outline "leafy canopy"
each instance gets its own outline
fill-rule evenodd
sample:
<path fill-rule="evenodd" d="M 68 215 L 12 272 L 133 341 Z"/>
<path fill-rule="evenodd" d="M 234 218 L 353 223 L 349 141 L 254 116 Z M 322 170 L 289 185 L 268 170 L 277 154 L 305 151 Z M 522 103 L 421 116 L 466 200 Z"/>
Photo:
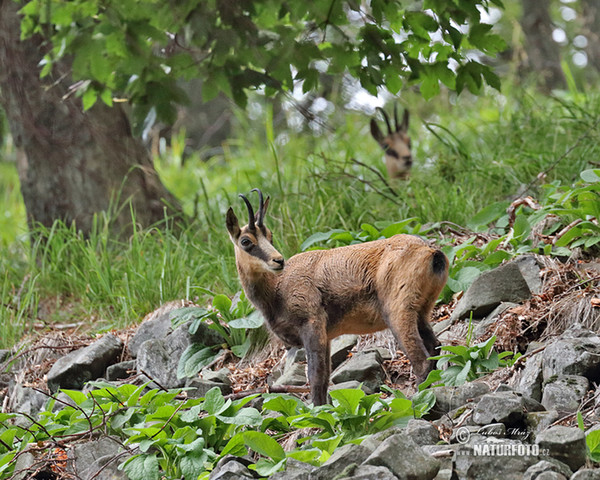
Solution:
<path fill-rule="evenodd" d="M 168 1 L 146 0 L 33 0 L 23 4 L 22 36 L 40 34 L 48 39 L 51 47 L 43 60 L 42 75 L 49 75 L 53 62 L 66 58 L 72 59 L 72 74 L 87 110 L 99 99 L 111 106 L 115 97 L 126 98 L 133 106 L 138 127 L 156 118 L 169 122 L 175 119 L 175 104 L 185 102 L 185 94 L 177 87 L 176 79 L 203 79 L 202 95 L 206 101 L 222 92 L 244 107 L 249 90 L 262 88 L 267 95 L 290 90 L 300 81 L 305 92 L 318 88 L 321 73 L 332 75 L 349 74 L 374 95 L 379 87 L 384 87 L 396 95 L 404 85 L 419 84 L 423 97 L 430 98 L 439 93 L 439 82 L 459 92 L 465 88 L 477 94 L 485 83 L 498 88 L 499 78 L 473 52 L 494 55 L 505 47 L 504 40 L 491 32 L 492 25 L 482 23 L 481 13 L 493 7 L 502 7 L 501 0 L 425 0 L 419 9 L 411 2 L 396 0 L 372 0 L 367 4 L 353 0 L 325 0 L 281 2 L 277 0 L 199 0 Z"/>

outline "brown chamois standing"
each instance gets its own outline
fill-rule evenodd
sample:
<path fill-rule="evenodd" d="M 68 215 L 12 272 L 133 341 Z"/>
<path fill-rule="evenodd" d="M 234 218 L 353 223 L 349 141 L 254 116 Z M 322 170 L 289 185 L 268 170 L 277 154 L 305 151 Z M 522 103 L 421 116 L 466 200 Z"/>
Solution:
<path fill-rule="evenodd" d="M 226 225 L 235 249 L 236 265 L 241 282 L 248 298 L 263 314 L 270 329 L 289 347 L 305 347 L 312 398 L 315 405 L 326 404 L 330 372 L 330 340 L 342 334 L 364 334 L 390 328 L 402 350 L 407 354 L 419 382 L 424 380 L 434 364 L 427 358 L 437 354 L 438 341 L 428 321 L 433 307 L 446 281 L 448 273 L 448 260 L 442 251 L 431 247 L 423 240 L 413 235 L 398 235 L 385 239 L 327 250 L 310 251 L 295 255 L 286 262 L 272 244 L 272 233 L 263 223 L 270 198 L 264 202 L 261 191 L 255 188 L 260 198 L 260 207 L 255 217 L 251 204 L 245 196 L 240 194 L 248 209 L 248 224 L 240 228 L 237 218 L 232 208 L 227 211 Z"/>
<path fill-rule="evenodd" d="M 384 159 L 389 177 L 404 179 L 408 178 L 410 170 L 412 166 L 411 141 L 408 135 L 409 113 L 407 109 L 404 111 L 402 123 L 398 123 L 397 104 L 394 105 L 394 120 L 395 126 L 391 125 L 388 115 L 382 108 L 376 107 L 383 115 L 388 130 L 388 134 L 384 135 L 373 117 L 370 122 L 370 128 L 372 136 L 378 143 L 384 151 Z"/>

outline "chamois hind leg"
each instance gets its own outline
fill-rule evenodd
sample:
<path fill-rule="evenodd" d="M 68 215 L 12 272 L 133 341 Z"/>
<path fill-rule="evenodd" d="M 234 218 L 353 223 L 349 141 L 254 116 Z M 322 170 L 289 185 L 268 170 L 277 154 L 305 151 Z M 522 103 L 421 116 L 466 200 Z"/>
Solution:
<path fill-rule="evenodd" d="M 430 355 L 420 331 L 419 313 L 414 310 L 409 308 L 402 307 L 391 311 L 386 321 L 400 346 L 409 359 L 415 374 L 419 383 L 425 380 L 432 366 L 431 361 L 427 360 Z M 427 341 L 432 341 L 426 332 Z"/>
<path fill-rule="evenodd" d="M 431 316 L 431 308 L 425 308 L 419 313 L 418 322 L 418 329 L 426 349 L 431 357 L 439 354 L 439 349 L 440 343 L 435 334 L 430 323 L 429 324 L 429 319 Z"/>
<path fill-rule="evenodd" d="M 330 351 L 330 343 L 327 337 L 325 326 L 325 321 L 319 322 L 318 320 L 313 323 L 309 322 L 303 327 L 305 330 L 302 337 L 307 359 L 308 378 L 311 390 L 311 395 L 314 406 L 328 403 L 328 396 L 327 392 L 331 370 Z"/>

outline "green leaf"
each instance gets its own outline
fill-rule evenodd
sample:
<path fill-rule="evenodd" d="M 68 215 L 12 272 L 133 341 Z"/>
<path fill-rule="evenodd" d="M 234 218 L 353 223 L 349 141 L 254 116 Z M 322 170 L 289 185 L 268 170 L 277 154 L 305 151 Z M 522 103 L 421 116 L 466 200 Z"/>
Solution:
<path fill-rule="evenodd" d="M 179 360 L 177 372 L 178 379 L 186 378 L 195 376 L 200 370 L 211 363 L 220 353 L 220 351 L 215 354 L 214 347 L 207 347 L 198 343 L 191 343 L 186 349 Z"/>
<path fill-rule="evenodd" d="M 585 170 L 580 173 L 580 178 L 584 181 L 588 183 L 596 183 L 600 182 L 600 169 L 587 169 L 589 170 Z"/>
<path fill-rule="evenodd" d="M 338 389 L 330 391 L 330 395 L 333 400 L 337 402 L 340 407 L 343 408 L 344 413 L 349 414 L 357 414 L 361 399 L 366 395 L 361 389 Z"/>
<path fill-rule="evenodd" d="M 143 455 L 137 455 L 124 462 L 120 467 L 126 473 L 130 480 L 159 480 L 159 467 L 158 460 L 155 454 L 149 455 L 145 454 Z"/>
<path fill-rule="evenodd" d="M 213 387 L 206 393 L 204 401 L 202 405 L 203 407 L 209 415 L 218 415 L 224 412 L 231 404 L 231 400 L 225 400 L 219 387 Z"/>
<path fill-rule="evenodd" d="M 335 229 L 327 232 L 318 232 L 310 236 L 301 244 L 300 249 L 301 251 L 305 251 L 309 248 L 318 243 L 324 242 L 330 239 L 333 234 L 343 232 L 343 230 L 339 229 Z"/>
<path fill-rule="evenodd" d="M 222 314 L 228 314 L 232 305 L 232 301 L 226 295 L 220 294 L 214 297 L 212 304 L 214 308 L 218 310 Z"/>
<path fill-rule="evenodd" d="M 591 431 L 586 434 L 586 443 L 588 448 L 589 454 L 590 459 L 595 462 L 600 462 L 600 430 L 595 431 Z"/>
<path fill-rule="evenodd" d="M 264 433 L 255 431 L 247 431 L 243 433 L 244 444 L 255 452 L 268 457 L 277 462 L 279 462 L 286 457 L 284 450 L 275 439 Z"/>
<path fill-rule="evenodd" d="M 192 451 L 188 451 L 185 455 L 180 458 L 179 465 L 181 472 L 186 480 L 196 480 L 202 472 L 206 471 L 204 464 L 208 460 L 208 456 L 201 446 L 198 450 Z"/>
<path fill-rule="evenodd" d="M 90 87 L 88 87 L 84 93 L 82 97 L 83 106 L 84 110 L 85 111 L 89 110 L 96 103 L 97 97 L 97 92 L 94 88 Z"/>
<path fill-rule="evenodd" d="M 246 317 L 234 319 L 227 324 L 232 328 L 243 329 L 251 329 L 260 328 L 264 323 L 264 317 L 260 311 L 256 310 Z"/>

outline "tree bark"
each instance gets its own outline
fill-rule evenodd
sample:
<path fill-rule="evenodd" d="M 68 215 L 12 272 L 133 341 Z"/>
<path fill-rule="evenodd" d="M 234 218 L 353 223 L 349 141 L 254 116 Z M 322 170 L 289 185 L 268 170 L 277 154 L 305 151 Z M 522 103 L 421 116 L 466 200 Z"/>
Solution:
<path fill-rule="evenodd" d="M 562 88 L 566 86 L 566 82 L 562 69 L 559 48 L 552 38 L 553 27 L 549 11 L 549 0 L 522 0 L 523 11 L 521 23 L 525 36 L 525 48 L 527 56 L 524 67 L 525 71 L 533 73 L 541 90 L 548 93 L 555 88 Z"/>
<path fill-rule="evenodd" d="M 78 230 L 87 235 L 93 227 L 95 214 L 110 211 L 112 232 L 120 234 L 128 231 L 132 221 L 129 205 L 135 211 L 135 222 L 144 227 L 163 220 L 166 212 L 178 215 L 181 210 L 176 199 L 162 184 L 154 168 L 149 154 L 139 139 L 133 137 L 128 120 L 123 110 L 117 105 L 111 108 L 99 102 L 85 113 L 80 100 L 70 89 L 69 66 L 63 63 L 56 66 L 51 74 L 43 79 L 39 77 L 39 64 L 44 52 L 43 38 L 37 36 L 21 41 L 19 4 L 11 0 L 0 0 L 0 102 L 5 111 L 15 145 L 21 152 L 17 166 L 30 229 L 38 223 L 48 227 L 56 220 L 63 220 L 69 225 L 74 222 Z"/>
<path fill-rule="evenodd" d="M 585 50 L 587 54 L 589 66 L 590 65 L 595 68 L 597 72 L 600 72 L 600 5 L 598 4 L 598 0 L 582 0 L 584 29 L 583 33 L 587 38 L 588 44 Z"/>

